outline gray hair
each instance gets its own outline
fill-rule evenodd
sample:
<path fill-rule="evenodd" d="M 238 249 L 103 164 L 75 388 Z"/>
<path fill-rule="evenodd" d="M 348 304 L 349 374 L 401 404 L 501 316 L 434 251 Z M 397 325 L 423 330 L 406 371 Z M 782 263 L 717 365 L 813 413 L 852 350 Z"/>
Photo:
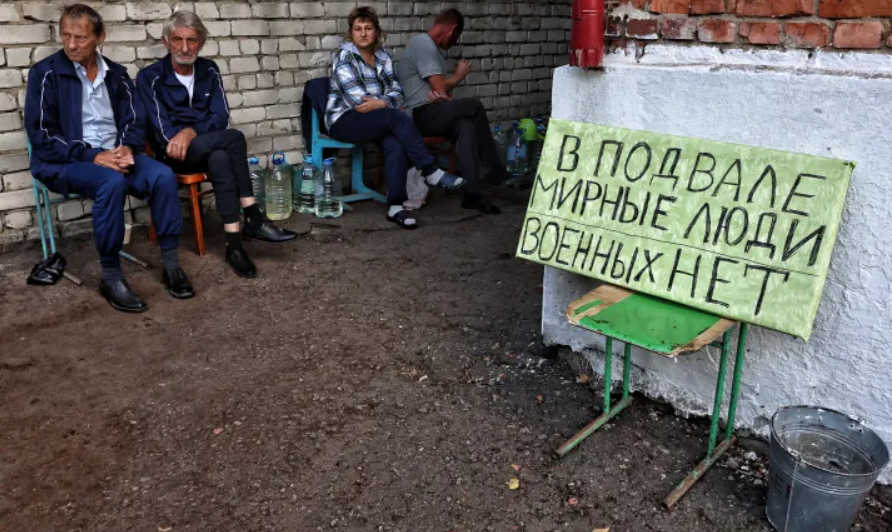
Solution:
<path fill-rule="evenodd" d="M 206 42 L 208 35 L 208 30 L 197 15 L 191 11 L 182 10 L 174 13 L 164 22 L 162 34 L 163 38 L 169 42 L 170 34 L 179 28 L 189 28 L 198 32 L 202 45 Z"/>

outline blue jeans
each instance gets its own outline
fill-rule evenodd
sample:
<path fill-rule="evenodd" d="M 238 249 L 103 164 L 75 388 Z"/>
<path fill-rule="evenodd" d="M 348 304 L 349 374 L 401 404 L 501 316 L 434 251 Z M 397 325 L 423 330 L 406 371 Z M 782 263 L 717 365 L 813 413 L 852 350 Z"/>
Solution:
<path fill-rule="evenodd" d="M 435 159 L 428 151 L 412 119 L 404 112 L 390 108 L 364 113 L 349 111 L 340 117 L 329 129 L 330 135 L 333 139 L 356 144 L 374 142 L 379 145 L 384 156 L 386 180 L 388 191 L 388 204 L 393 205 L 400 205 L 408 199 L 406 184 L 409 161 L 418 169 L 425 169 L 436 165 Z"/>
<path fill-rule="evenodd" d="M 78 194 L 94 201 L 92 209 L 94 242 L 103 264 L 116 262 L 123 243 L 125 227 L 124 206 L 127 194 L 149 201 L 153 220 L 162 250 L 170 249 L 178 245 L 178 237 L 183 225 L 178 196 L 178 186 L 174 172 L 167 166 L 142 154 L 134 156 L 135 163 L 127 175 L 92 163 L 81 162 L 70 164 L 58 179 L 65 180 L 68 192 Z"/>

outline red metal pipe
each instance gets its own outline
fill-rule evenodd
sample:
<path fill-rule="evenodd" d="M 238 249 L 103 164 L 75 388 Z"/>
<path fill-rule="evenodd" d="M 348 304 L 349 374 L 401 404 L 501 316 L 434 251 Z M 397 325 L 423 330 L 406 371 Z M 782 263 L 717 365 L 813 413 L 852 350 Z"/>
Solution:
<path fill-rule="evenodd" d="M 605 37 L 605 0 L 574 0 L 572 8 L 572 22 L 570 52 L 570 65 L 588 69 L 601 67 L 603 58 Z"/>

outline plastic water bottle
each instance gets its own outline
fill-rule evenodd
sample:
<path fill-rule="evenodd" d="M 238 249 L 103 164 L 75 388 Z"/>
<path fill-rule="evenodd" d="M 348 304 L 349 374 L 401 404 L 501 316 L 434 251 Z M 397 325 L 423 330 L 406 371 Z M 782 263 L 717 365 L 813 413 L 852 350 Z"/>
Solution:
<path fill-rule="evenodd" d="M 315 214 L 315 202 L 316 184 L 319 179 L 319 171 L 312 156 L 308 154 L 303 156 L 304 161 L 298 183 L 298 175 L 295 179 L 295 188 L 297 191 L 294 200 L 294 210 L 301 214 Z"/>
<path fill-rule="evenodd" d="M 514 132 L 512 145 L 509 148 L 509 154 L 513 151 L 513 158 L 508 166 L 509 172 L 518 177 L 526 175 L 529 171 L 529 166 L 528 143 L 524 136 L 524 133 L 518 126 Z"/>
<path fill-rule="evenodd" d="M 286 163 L 285 153 L 277 152 L 273 157 L 273 167 L 266 180 L 266 217 L 274 221 L 288 219 L 292 212 L 292 192 L 293 168 Z"/>
<path fill-rule="evenodd" d="M 508 137 L 508 133 L 499 124 L 493 128 L 493 135 L 496 145 L 499 157 L 502 164 L 507 164 Z"/>
<path fill-rule="evenodd" d="M 507 148 L 506 149 L 505 166 L 511 173 L 516 157 L 516 148 L 515 143 L 518 127 L 518 122 L 515 121 L 506 133 Z"/>
<path fill-rule="evenodd" d="M 265 212 L 265 184 L 267 171 L 259 165 L 259 160 L 255 155 L 250 155 L 248 160 L 249 164 L 249 173 L 251 181 L 252 189 L 256 204 L 258 205 L 261 212 Z"/>
<path fill-rule="evenodd" d="M 541 155 L 547 133 L 547 129 L 541 118 L 536 121 L 537 139 L 533 153 L 533 168 L 538 168 L 541 159 Z"/>
<path fill-rule="evenodd" d="M 315 209 L 315 213 L 318 218 L 339 218 L 343 213 L 343 205 L 339 188 L 339 183 L 336 179 L 334 174 L 333 165 L 335 158 L 329 158 L 324 161 L 321 178 L 316 186 Z"/>

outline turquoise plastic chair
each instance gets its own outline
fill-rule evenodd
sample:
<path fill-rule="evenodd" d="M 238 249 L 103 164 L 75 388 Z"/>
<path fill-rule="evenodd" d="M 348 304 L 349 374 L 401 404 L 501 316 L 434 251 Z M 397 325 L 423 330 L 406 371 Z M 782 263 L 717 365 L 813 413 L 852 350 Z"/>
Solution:
<path fill-rule="evenodd" d="M 55 229 L 51 209 L 52 205 L 68 201 L 63 197 L 52 198 L 50 190 L 45 185 L 32 175 L 32 185 L 35 201 L 38 228 L 41 241 L 41 246 L 44 260 L 56 252 Z M 152 269 L 152 265 L 121 250 L 120 257 L 148 270 Z M 78 285 L 82 285 L 83 281 L 66 271 L 64 276 Z M 76 194 L 70 194 L 68 199 L 77 199 L 81 197 Z M 28 142 L 27 149 L 30 162 L 31 154 L 31 146 Z"/>
<path fill-rule="evenodd" d="M 351 187 L 353 194 L 344 197 L 343 202 L 348 203 L 367 200 L 375 200 L 383 203 L 387 202 L 386 197 L 364 185 L 363 176 L 363 146 L 344 142 L 338 141 L 320 133 L 319 120 L 316 110 L 312 110 L 311 151 L 314 161 L 323 161 L 323 150 L 327 148 L 344 149 L 352 149 Z"/>

